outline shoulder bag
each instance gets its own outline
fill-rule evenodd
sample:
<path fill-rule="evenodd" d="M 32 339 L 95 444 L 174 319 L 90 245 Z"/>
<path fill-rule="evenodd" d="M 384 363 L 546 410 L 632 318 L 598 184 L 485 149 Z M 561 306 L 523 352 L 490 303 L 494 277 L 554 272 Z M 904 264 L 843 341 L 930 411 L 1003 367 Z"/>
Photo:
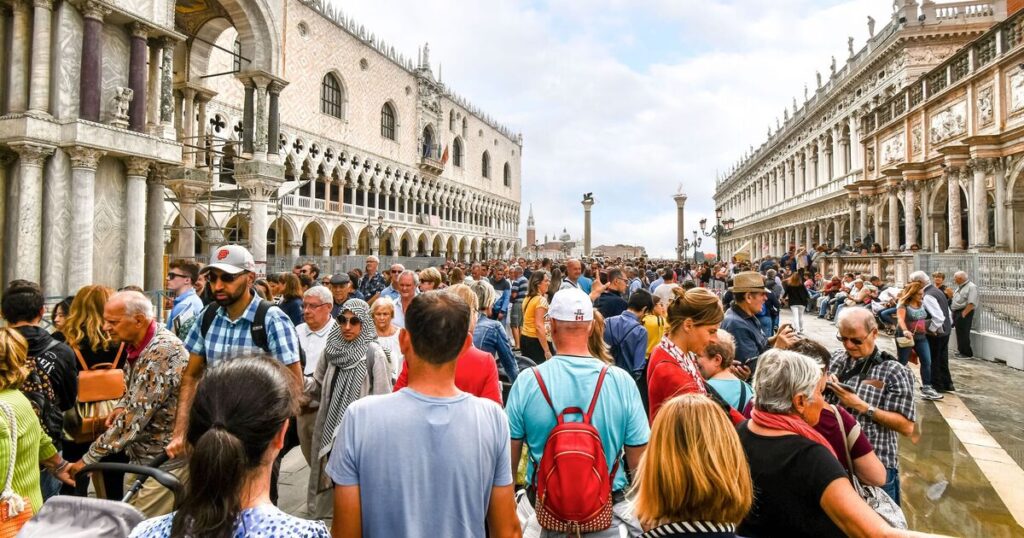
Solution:
<path fill-rule="evenodd" d="M 124 396 L 126 390 L 124 370 L 119 368 L 118 365 L 125 351 L 125 346 L 122 342 L 113 363 L 97 364 L 90 369 L 77 346 L 72 348 L 82 368 L 78 375 L 78 397 L 75 407 L 67 413 L 73 415 L 66 421 L 65 428 L 69 436 L 77 443 L 89 443 L 93 441 L 106 430 L 106 421 L 118 400 Z"/>
<path fill-rule="evenodd" d="M 859 435 L 859 424 L 847 434 L 842 416 L 836 407 L 830 405 L 831 410 L 835 416 L 844 439 L 844 446 L 849 476 L 855 490 L 874 512 L 894 528 L 901 529 L 908 529 L 908 524 L 900 506 L 880 487 L 863 485 L 856 476 L 850 450 L 850 446 Z"/>
<path fill-rule="evenodd" d="M 14 538 L 25 524 L 33 517 L 33 510 L 30 500 L 14 491 L 13 487 L 14 473 L 17 456 L 18 440 L 16 415 L 11 405 L 5 402 L 0 402 L 0 406 L 6 419 L 9 432 L 10 441 L 8 466 L 3 489 L 0 495 L 0 538 Z"/>

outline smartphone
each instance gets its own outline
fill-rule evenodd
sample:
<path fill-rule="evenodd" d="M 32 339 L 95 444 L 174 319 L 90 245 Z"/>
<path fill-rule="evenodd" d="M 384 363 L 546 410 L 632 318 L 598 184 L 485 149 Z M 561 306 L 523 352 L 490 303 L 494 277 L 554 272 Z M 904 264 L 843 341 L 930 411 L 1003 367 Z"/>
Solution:
<path fill-rule="evenodd" d="M 836 383 L 829 381 L 825 385 L 830 388 L 836 385 L 849 392 L 856 392 L 855 388 L 845 383 Z"/>

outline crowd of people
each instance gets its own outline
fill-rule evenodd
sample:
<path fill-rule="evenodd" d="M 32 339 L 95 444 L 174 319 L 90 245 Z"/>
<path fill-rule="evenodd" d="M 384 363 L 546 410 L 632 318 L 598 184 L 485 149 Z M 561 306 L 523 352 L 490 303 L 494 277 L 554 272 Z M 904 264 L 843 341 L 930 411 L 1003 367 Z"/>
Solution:
<path fill-rule="evenodd" d="M 38 284 L 14 280 L 3 291 L 0 339 L 0 461 L 13 461 L 13 493 L 1 501 L 37 513 L 55 495 L 86 495 L 90 463 L 115 460 L 147 465 L 162 453 L 170 457 L 161 467 L 185 484 L 181 498 L 152 480 L 130 502 L 148 518 L 133 536 L 617 536 L 911 536 L 900 511 L 898 436 L 913 436 L 917 410 L 910 359 L 921 363 L 921 396 L 930 400 L 953 388 L 945 355 L 951 328 L 972 319 L 978 293 L 964 274 L 954 275 L 955 291 L 916 272 L 900 291 L 869 275 L 847 275 L 826 281 L 815 270 L 814 257 L 792 250 L 779 259 L 692 264 L 639 259 L 608 261 L 496 260 L 466 264 L 453 261 L 414 272 L 397 263 L 382 271 L 377 257 L 346 273 L 323 274 L 313 262 L 262 277 L 245 247 L 218 247 L 209 265 L 174 259 L 167 274 L 165 318 L 141 290 L 86 286 L 48 311 Z M 297 516 L 278 510 L 280 461 L 297 446 L 309 468 L 305 510 Z M 834 318 L 841 347 L 833 353 L 805 333 L 804 315 Z M 93 472 L 93 489 L 115 499 L 135 477 Z M 882 351 L 875 343 L 887 328 L 900 342 L 898 357 Z M 780 323 L 781 309 L 792 309 L 792 323 Z"/>

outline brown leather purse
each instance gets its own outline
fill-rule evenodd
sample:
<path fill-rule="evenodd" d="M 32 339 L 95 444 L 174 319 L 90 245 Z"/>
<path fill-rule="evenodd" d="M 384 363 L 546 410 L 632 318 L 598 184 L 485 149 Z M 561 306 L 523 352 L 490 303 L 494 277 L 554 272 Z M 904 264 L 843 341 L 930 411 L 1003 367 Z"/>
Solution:
<path fill-rule="evenodd" d="M 69 413 L 75 415 L 66 421 L 65 428 L 70 437 L 77 443 L 85 443 L 93 441 L 106 430 L 106 421 L 118 400 L 124 396 L 126 389 L 124 371 L 118 367 L 126 346 L 122 343 L 113 362 L 97 364 L 90 368 L 77 347 L 72 348 L 82 368 L 78 375 L 78 397 L 75 407 Z"/>

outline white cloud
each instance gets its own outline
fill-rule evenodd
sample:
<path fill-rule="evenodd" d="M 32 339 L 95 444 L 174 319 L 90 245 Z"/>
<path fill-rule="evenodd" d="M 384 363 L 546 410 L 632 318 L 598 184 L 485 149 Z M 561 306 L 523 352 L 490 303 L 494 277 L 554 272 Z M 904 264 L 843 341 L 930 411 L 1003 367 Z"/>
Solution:
<path fill-rule="evenodd" d="M 831 55 L 842 65 L 846 57 L 846 36 L 854 35 L 858 49 L 867 38 L 866 17 L 873 14 L 879 30 L 888 22 L 890 1 L 754 0 L 710 1 L 688 0 L 569 0 L 523 3 L 506 0 L 483 2 L 382 0 L 342 5 L 346 13 L 407 54 L 429 41 L 433 63 L 443 65 L 444 83 L 523 135 L 523 226 L 529 205 L 533 204 L 540 238 L 567 227 L 574 236 L 582 236 L 583 214 L 579 201 L 583 192 L 593 191 L 598 203 L 594 209 L 594 243 L 642 243 L 652 255 L 675 255 L 675 205 L 671 198 L 681 181 L 688 196 L 686 224 L 688 236 L 702 217 L 714 218 L 713 191 L 716 171 L 726 171 L 749 147 L 763 142 L 768 128 L 797 95 L 801 102 L 805 82 L 813 93 L 816 69 L 827 79 Z"/>

